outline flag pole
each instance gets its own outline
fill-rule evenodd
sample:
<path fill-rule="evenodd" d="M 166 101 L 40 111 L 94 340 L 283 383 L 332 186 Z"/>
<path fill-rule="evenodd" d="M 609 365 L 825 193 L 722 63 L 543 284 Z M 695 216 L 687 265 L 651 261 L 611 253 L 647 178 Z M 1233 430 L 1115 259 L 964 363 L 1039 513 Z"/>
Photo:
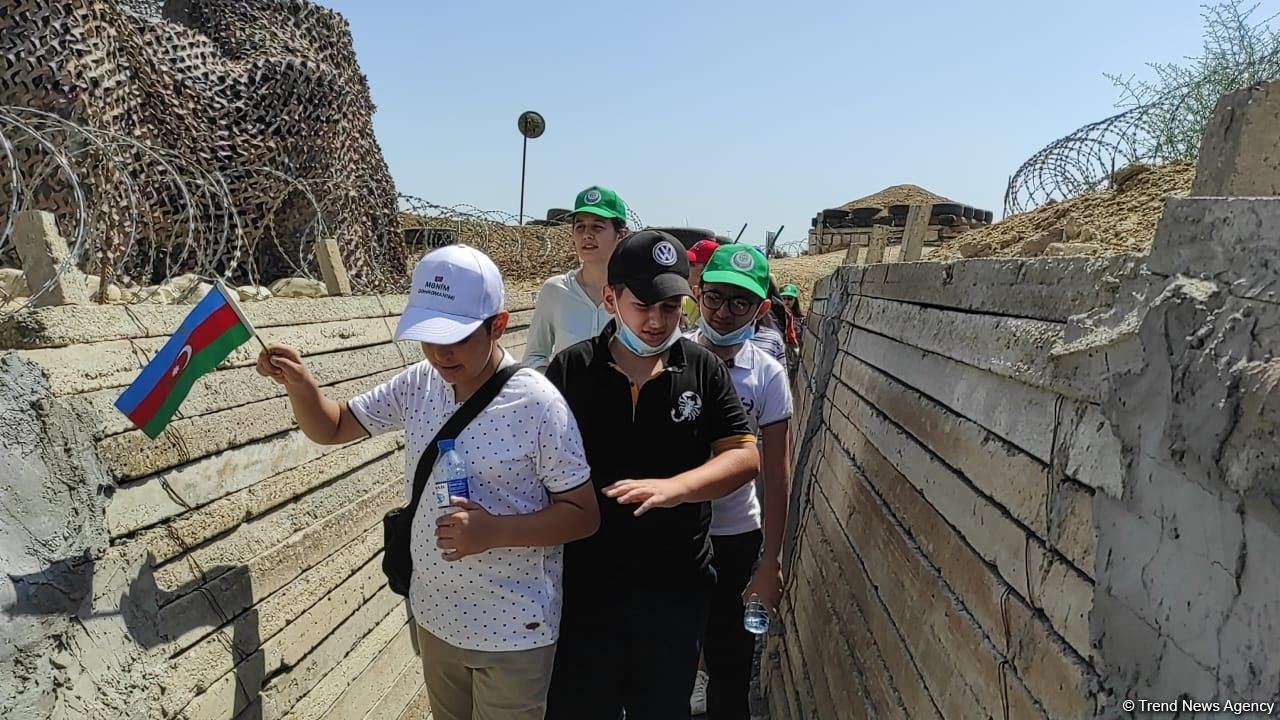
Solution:
<path fill-rule="evenodd" d="M 264 351 L 270 353 L 269 349 L 243 311 L 238 302 L 238 297 L 230 292 L 227 287 L 220 278 L 214 278 L 215 289 L 222 295 L 238 318 L 249 330 L 254 338 L 258 341 Z"/>

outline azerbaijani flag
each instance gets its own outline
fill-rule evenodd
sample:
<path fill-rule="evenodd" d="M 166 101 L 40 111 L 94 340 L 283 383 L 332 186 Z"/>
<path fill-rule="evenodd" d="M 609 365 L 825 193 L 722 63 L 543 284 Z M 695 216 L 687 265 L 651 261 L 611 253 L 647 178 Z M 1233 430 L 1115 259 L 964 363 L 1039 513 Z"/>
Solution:
<path fill-rule="evenodd" d="M 149 437 L 155 439 L 164 430 L 198 378 L 211 371 L 234 350 L 255 335 L 254 329 L 222 283 L 217 281 L 211 291 L 196 305 L 177 331 L 142 371 L 116 402 L 115 406 Z"/>

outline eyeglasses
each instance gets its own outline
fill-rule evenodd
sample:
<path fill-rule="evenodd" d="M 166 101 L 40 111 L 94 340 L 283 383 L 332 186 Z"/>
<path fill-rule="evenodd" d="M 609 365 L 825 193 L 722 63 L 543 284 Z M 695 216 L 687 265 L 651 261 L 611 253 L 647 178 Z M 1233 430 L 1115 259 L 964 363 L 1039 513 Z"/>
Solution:
<path fill-rule="evenodd" d="M 735 297 L 727 298 L 717 291 L 709 291 L 703 290 L 700 295 L 700 302 L 709 310 L 714 311 L 718 310 L 727 303 L 730 314 L 734 316 L 742 316 L 754 311 L 761 304 L 758 300 L 741 297 Z"/>

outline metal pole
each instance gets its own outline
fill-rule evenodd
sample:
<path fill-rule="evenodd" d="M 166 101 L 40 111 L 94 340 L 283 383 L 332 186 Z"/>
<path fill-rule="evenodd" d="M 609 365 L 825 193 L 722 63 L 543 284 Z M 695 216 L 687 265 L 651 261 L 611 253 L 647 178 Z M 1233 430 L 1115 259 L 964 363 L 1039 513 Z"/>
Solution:
<path fill-rule="evenodd" d="M 527 149 L 528 139 L 526 136 L 523 141 L 521 178 L 520 193 L 519 225 L 523 225 L 523 211 L 525 182 L 525 176 L 527 156 Z"/>
<path fill-rule="evenodd" d="M 740 239 L 742 235 L 747 227 L 747 223 L 744 224 L 738 233 L 733 242 L 736 244 Z"/>

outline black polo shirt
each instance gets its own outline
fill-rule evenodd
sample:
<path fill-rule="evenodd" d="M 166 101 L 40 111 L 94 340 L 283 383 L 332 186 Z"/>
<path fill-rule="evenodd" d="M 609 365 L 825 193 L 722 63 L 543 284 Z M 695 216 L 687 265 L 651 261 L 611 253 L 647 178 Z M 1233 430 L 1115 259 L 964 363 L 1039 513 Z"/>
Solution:
<path fill-rule="evenodd" d="M 636 518 L 637 505 L 622 505 L 600 493 L 603 488 L 623 479 L 669 478 L 704 464 L 716 450 L 754 442 L 749 422 L 724 363 L 710 351 L 684 338 L 670 348 L 663 371 L 638 388 L 614 362 L 609 345 L 617 326 L 612 321 L 598 337 L 570 346 L 553 358 L 546 375 L 563 394 L 578 423 L 600 506 L 601 529 L 592 537 L 566 545 L 564 578 L 566 597 L 576 589 L 639 582 L 685 583 L 706 577 L 711 555 L 709 536 L 711 503 L 687 503 L 671 508 L 656 508 Z"/>

